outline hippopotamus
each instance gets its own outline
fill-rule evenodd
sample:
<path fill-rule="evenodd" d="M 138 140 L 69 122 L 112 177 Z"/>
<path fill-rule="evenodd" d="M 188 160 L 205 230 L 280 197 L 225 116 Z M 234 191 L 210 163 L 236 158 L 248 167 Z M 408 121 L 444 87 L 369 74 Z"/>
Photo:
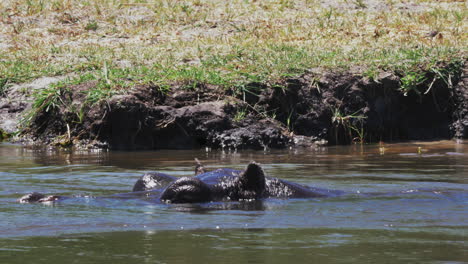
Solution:
<path fill-rule="evenodd" d="M 226 168 L 218 169 L 213 171 L 207 172 L 203 166 L 196 159 L 195 177 L 187 177 L 177 178 L 161 173 L 149 173 L 142 176 L 135 184 L 133 191 L 147 191 L 151 190 L 156 186 L 162 186 L 169 183 L 160 196 L 161 201 L 169 203 L 198 203 L 216 201 L 228 201 L 251 200 L 270 198 L 309 198 L 333 196 L 337 194 L 337 191 L 309 187 L 284 180 L 265 176 L 265 172 L 259 164 L 251 161 L 243 171 Z"/>
<path fill-rule="evenodd" d="M 277 178 L 267 177 L 262 167 L 254 161 L 250 162 L 244 170 L 238 170 L 226 168 L 218 169 L 211 171 L 207 171 L 196 158 L 196 164 L 195 171 L 195 176 L 178 178 L 170 175 L 158 172 L 149 172 L 140 177 L 135 184 L 132 191 L 135 193 L 143 193 L 160 192 L 159 201 L 167 203 L 201 203 L 217 201 L 232 201 L 255 200 L 270 198 L 310 198 L 334 196 L 339 193 L 336 191 L 305 186 Z M 31 193 L 20 198 L 19 202 L 25 203 L 36 202 L 49 202 L 59 200 L 63 197 L 54 195 L 48 196 L 38 193 Z"/>

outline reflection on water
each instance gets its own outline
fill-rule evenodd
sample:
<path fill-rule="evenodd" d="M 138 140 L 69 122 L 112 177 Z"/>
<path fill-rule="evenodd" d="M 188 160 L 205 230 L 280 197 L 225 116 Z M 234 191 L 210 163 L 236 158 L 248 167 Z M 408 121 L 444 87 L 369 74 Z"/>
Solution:
<path fill-rule="evenodd" d="M 220 261 L 224 263 L 245 262 L 259 263 L 310 262 L 364 261 L 371 262 L 427 262 L 464 261 L 468 259 L 465 243 L 468 218 L 468 143 L 442 142 L 340 146 L 308 150 L 240 151 L 236 152 L 195 150 L 190 151 L 94 152 L 73 152 L 33 149 L 0 143 L 0 257 L 2 263 L 45 262 L 61 262 L 75 260 L 79 263 L 98 262 L 126 263 L 130 260 L 153 262 L 208 262 Z M 262 201 L 176 205 L 160 204 L 156 196 L 126 195 L 113 195 L 129 192 L 137 178 L 146 171 L 156 170 L 177 176 L 193 175 L 194 157 L 198 158 L 210 168 L 231 167 L 241 170 L 251 159 L 261 163 L 269 176 L 282 178 L 315 187 L 340 190 L 345 193 L 337 197 L 314 199 L 267 199 Z M 52 204 L 18 204 L 14 199 L 33 191 L 74 197 Z"/>

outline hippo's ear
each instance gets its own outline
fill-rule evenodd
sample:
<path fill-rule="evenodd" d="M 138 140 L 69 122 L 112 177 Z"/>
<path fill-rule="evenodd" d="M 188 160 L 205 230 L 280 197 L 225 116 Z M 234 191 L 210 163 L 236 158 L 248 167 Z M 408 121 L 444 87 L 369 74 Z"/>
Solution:
<path fill-rule="evenodd" d="M 201 174 L 206 173 L 206 170 L 199 160 L 196 157 L 195 159 L 196 164 L 195 169 L 195 175 L 197 175 Z"/>
<path fill-rule="evenodd" d="M 243 187 L 247 190 L 253 190 L 260 194 L 265 190 L 265 174 L 263 170 L 259 164 L 255 162 L 251 161 L 248 165 L 246 169 L 240 176 L 241 182 L 242 182 L 244 186 Z"/>

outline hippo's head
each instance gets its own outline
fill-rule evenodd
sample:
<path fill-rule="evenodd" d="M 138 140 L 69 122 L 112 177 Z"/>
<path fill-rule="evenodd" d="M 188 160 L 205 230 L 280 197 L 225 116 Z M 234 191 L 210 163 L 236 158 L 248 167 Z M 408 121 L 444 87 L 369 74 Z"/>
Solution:
<path fill-rule="evenodd" d="M 133 192 L 142 191 L 147 191 L 159 188 L 161 188 L 167 185 L 175 180 L 175 178 L 166 174 L 158 172 L 148 172 L 138 179 L 133 188 Z"/>
<path fill-rule="evenodd" d="M 54 195 L 46 196 L 43 194 L 35 192 L 25 195 L 19 199 L 18 198 L 18 202 L 23 203 L 41 203 L 52 202 L 57 200 L 61 197 Z"/>
<path fill-rule="evenodd" d="M 226 199 L 233 200 L 247 200 L 263 198 L 265 196 L 266 184 L 265 175 L 260 165 L 254 162 L 251 162 L 244 171 L 234 178 L 228 177 L 223 180 L 224 181 L 214 185 L 209 185 L 205 183 L 197 177 L 184 177 L 177 180 L 166 188 L 166 189 L 162 194 L 160 199 L 165 202 L 172 203 L 191 203 L 208 202 L 214 200 L 222 200 Z M 229 177 L 233 175 L 225 175 Z"/>
<path fill-rule="evenodd" d="M 192 203 L 207 202 L 211 200 L 211 191 L 207 184 L 203 183 L 200 179 L 192 177 L 182 177 L 174 182 L 173 184 L 169 185 L 166 189 L 162 194 L 160 199 L 165 202 L 172 203 Z"/>

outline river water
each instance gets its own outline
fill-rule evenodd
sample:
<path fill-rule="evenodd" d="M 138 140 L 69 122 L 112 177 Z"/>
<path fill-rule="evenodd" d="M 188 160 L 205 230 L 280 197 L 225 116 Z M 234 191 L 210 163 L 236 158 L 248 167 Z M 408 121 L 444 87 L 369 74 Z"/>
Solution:
<path fill-rule="evenodd" d="M 440 142 L 340 146 L 306 150 L 239 151 L 235 152 L 197 150 L 187 151 L 117 152 L 74 152 L 34 149 L 8 144 L 0 144 L 0 263 L 248 263 L 353 263 L 359 261 L 370 263 L 468 263 L 467 235 L 468 219 L 468 143 Z M 159 171 L 176 176 L 192 176 L 195 156 L 209 168 L 231 167 L 241 170 L 251 159 L 261 163 L 268 175 L 289 180 L 310 186 L 345 191 L 339 197 L 312 199 L 270 199 L 246 202 L 226 202 L 184 205 L 163 204 L 130 195 L 113 195 L 129 192 L 137 178 L 147 171 Z M 75 197 L 50 204 L 20 204 L 15 200 L 31 191 Z"/>

